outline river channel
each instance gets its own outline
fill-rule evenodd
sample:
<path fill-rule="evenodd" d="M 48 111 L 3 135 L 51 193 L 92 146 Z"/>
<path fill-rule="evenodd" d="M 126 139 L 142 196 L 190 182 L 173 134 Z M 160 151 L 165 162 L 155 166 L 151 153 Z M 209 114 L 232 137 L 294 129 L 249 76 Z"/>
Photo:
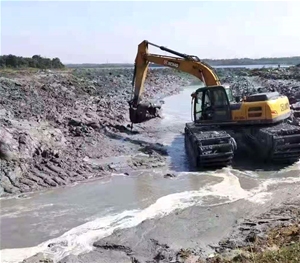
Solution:
<path fill-rule="evenodd" d="M 197 86 L 186 87 L 180 94 L 164 98 L 163 117 L 159 122 L 157 132 L 160 136 L 159 142 L 169 145 L 168 149 L 169 157 L 167 167 L 148 170 L 141 170 L 129 175 L 121 174 L 114 174 L 108 177 L 62 188 L 53 189 L 12 198 L 1 199 L 1 262 L 18 262 L 38 252 L 48 253 L 52 258 L 58 260 L 69 254 L 76 254 L 88 251 L 92 248 L 92 243 L 100 238 L 108 236 L 117 228 L 135 227 L 143 221 L 158 216 L 162 217 L 177 209 L 183 209 L 187 207 L 203 205 L 207 206 L 220 205 L 242 199 L 246 199 L 255 202 L 265 202 L 272 195 L 267 191 L 268 186 L 276 184 L 299 182 L 299 163 L 280 170 L 271 167 L 267 170 L 255 166 L 255 164 L 246 165 L 240 164 L 213 172 L 195 172 L 190 170 L 184 148 L 183 131 L 185 122 L 191 121 L 190 102 L 190 94 Z M 168 178 L 164 176 L 167 171 L 176 173 L 175 177 Z M 58 249 L 51 249 L 51 244 L 57 244 L 61 244 Z"/>

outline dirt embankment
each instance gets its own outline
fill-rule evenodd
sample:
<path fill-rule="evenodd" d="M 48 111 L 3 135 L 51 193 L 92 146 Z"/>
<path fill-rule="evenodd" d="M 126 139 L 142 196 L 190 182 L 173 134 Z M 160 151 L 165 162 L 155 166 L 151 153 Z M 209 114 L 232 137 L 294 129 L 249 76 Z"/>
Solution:
<path fill-rule="evenodd" d="M 1 172 L 0 195 L 23 192 L 64 185 L 89 178 L 102 176 L 114 169 L 107 164 L 94 166 L 85 162 L 85 158 L 92 158 L 99 159 L 112 156 L 117 156 L 127 151 L 122 142 L 112 139 L 106 135 L 107 131 L 115 132 L 126 129 L 125 125 L 129 124 L 128 113 L 128 101 L 131 97 L 132 87 L 131 88 L 132 69 L 79 69 L 72 72 L 45 72 L 14 74 L 8 77 L 0 77 L 0 162 Z M 179 88 L 190 83 L 190 79 L 171 72 L 167 69 L 150 70 L 146 81 L 144 99 L 151 99 L 178 92 Z"/>
<path fill-rule="evenodd" d="M 73 71 L 43 71 L 27 73 L 18 73 L 10 72 L 9 77 L 0 72 L 0 181 L 0 196 L 65 185 L 90 178 L 100 177 L 115 171 L 114 166 L 105 161 L 96 165 L 86 160 L 97 160 L 125 154 L 134 154 L 141 150 L 154 160 L 160 161 L 166 153 L 160 149 L 152 150 L 141 142 L 119 140 L 116 134 L 120 132 L 130 132 L 126 127 L 129 123 L 128 114 L 128 101 L 131 97 L 132 91 L 131 83 L 133 74 L 132 69 L 77 69 Z M 231 85 L 235 94 L 250 93 L 255 92 L 258 86 L 267 90 L 271 88 L 288 95 L 295 106 L 300 99 L 299 68 L 291 69 L 256 70 L 240 69 L 218 69 L 217 72 L 223 82 Z M 159 99 L 164 96 L 177 93 L 182 86 L 198 83 L 193 77 L 168 69 L 152 69 L 148 74 L 145 86 L 144 100 Z M 136 158 L 127 163 L 129 168 L 148 167 L 154 163 Z M 276 75 L 276 79 L 269 79 L 269 74 Z M 143 127 L 142 123 L 136 127 Z M 295 79 L 290 78 L 295 75 Z"/>

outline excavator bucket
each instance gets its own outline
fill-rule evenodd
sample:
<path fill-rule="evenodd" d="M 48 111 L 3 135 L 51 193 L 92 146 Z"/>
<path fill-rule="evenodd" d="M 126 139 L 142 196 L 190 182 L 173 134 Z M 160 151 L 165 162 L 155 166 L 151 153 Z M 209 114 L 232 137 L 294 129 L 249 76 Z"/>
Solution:
<path fill-rule="evenodd" d="M 142 103 L 137 105 L 137 107 L 133 107 L 131 103 L 129 102 L 130 107 L 129 109 L 129 113 L 130 121 L 133 123 L 140 123 L 145 122 L 153 118 L 160 117 L 159 114 L 160 108 L 161 110 L 161 105 L 157 105 L 150 103 Z"/>

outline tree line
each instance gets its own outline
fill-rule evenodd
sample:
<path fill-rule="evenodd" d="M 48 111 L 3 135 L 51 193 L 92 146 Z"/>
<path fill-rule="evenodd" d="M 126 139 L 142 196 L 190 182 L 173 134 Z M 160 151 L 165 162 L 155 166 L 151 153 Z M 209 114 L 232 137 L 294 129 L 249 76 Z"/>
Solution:
<path fill-rule="evenodd" d="M 262 58 L 254 59 L 248 58 L 244 58 L 222 59 L 203 59 L 203 62 L 207 63 L 212 66 L 226 66 L 261 65 L 300 65 L 300 56 L 295 56 L 293 57 L 284 57 Z M 128 63 L 101 63 L 97 64 L 93 63 L 83 63 L 81 64 L 66 64 L 66 67 L 73 68 L 100 68 L 129 67 L 133 67 L 133 62 L 132 64 Z M 160 67 L 164 67 L 163 65 L 159 65 L 150 63 L 149 67 L 153 68 Z"/>
<path fill-rule="evenodd" d="M 49 69 L 60 69 L 65 67 L 65 65 L 61 62 L 59 58 L 53 58 L 53 59 L 42 57 L 39 55 L 35 55 L 30 58 L 30 57 L 15 56 L 15 55 L 10 54 L 8 55 L 4 55 L 0 56 L 0 68 L 25 68 L 32 67 L 30 68 Z"/>
<path fill-rule="evenodd" d="M 262 58 L 254 59 L 248 58 L 244 58 L 224 59 L 203 59 L 203 61 L 213 66 L 218 66 L 245 65 L 269 65 L 273 64 L 290 65 L 296 65 L 300 63 L 300 56 L 296 56 L 292 57 L 282 57 Z"/>

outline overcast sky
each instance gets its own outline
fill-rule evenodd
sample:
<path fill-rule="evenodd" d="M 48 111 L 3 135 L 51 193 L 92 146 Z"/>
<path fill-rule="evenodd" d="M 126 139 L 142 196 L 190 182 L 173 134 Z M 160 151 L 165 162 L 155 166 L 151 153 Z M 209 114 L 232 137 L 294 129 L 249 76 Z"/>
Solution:
<path fill-rule="evenodd" d="M 132 63 L 135 57 L 138 44 L 145 39 L 158 44 L 163 45 L 181 52 L 196 55 L 202 58 L 218 58 L 288 56 L 300 55 L 300 2 L 266 2 L 258 1 L 246 2 L 238 1 L 224 2 L 184 1 L 180 2 L 172 1 L 160 2 L 154 1 L 135 1 L 131 2 L 119 1 L 80 1 L 1 1 L 1 54 L 13 54 L 23 56 L 30 56 L 37 54 L 47 57 L 59 57 L 63 63 L 104 63 L 109 62 Z M 150 52 L 161 54 L 160 50 L 151 47 Z"/>

